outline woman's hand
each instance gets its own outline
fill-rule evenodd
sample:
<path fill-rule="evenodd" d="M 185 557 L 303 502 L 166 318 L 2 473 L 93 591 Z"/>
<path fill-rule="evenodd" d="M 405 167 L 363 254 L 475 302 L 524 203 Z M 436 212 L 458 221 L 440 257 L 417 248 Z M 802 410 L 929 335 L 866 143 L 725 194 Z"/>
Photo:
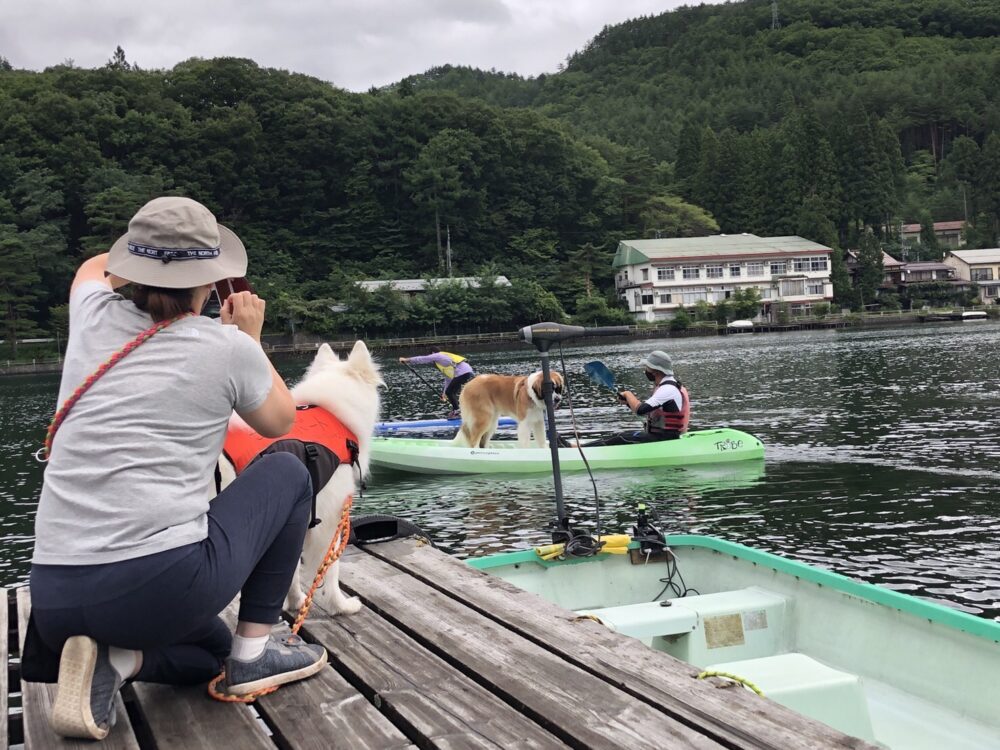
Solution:
<path fill-rule="evenodd" d="M 265 316 L 265 301 L 253 293 L 244 291 L 235 293 L 228 296 L 221 310 L 221 323 L 235 325 L 242 331 L 259 343 Z"/>
<path fill-rule="evenodd" d="M 397 360 L 402 364 L 406 364 L 408 363 L 408 359 L 404 357 L 401 357 Z"/>

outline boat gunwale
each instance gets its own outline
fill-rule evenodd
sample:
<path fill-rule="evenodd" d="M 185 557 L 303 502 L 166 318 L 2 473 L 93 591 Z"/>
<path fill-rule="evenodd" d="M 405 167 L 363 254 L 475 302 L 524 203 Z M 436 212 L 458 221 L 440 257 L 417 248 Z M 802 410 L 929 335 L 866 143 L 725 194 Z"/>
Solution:
<path fill-rule="evenodd" d="M 664 537 L 670 547 L 691 547 L 702 548 L 743 560 L 877 604 L 982 638 L 1000 643 L 1000 623 L 940 604 L 874 584 L 856 580 L 837 572 L 712 536 L 673 534 Z M 501 553 L 466 559 L 465 563 L 476 569 L 486 572 L 499 567 L 529 563 L 540 565 L 544 568 L 584 563 L 597 559 L 607 559 L 613 555 L 600 554 L 596 557 L 546 561 L 538 557 L 532 549 Z M 638 548 L 638 542 L 632 542 L 629 548 Z"/>

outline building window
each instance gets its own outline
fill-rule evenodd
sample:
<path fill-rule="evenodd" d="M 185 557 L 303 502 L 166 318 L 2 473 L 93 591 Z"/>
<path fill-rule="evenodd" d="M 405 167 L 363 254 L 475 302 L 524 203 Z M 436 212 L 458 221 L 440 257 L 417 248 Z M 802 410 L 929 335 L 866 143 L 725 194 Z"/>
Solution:
<path fill-rule="evenodd" d="M 749 263 L 747 267 L 748 275 L 750 277 L 759 277 L 764 275 L 764 263 Z"/>
<path fill-rule="evenodd" d="M 737 278 L 741 276 L 741 266 L 737 265 L 730 265 L 729 268 L 730 278 Z"/>
<path fill-rule="evenodd" d="M 821 257 L 815 257 L 811 259 L 810 270 L 813 272 L 828 271 L 828 259 L 826 255 Z"/>
<path fill-rule="evenodd" d="M 650 292 L 643 292 L 641 296 L 641 305 L 650 305 L 654 304 L 654 295 Z"/>
<path fill-rule="evenodd" d="M 703 288 L 684 289 L 681 294 L 682 298 L 682 303 L 686 305 L 690 305 L 706 299 L 706 290 Z"/>
<path fill-rule="evenodd" d="M 787 262 L 783 261 L 779 262 L 770 262 L 770 273 L 772 276 L 785 274 L 787 271 Z"/>
<path fill-rule="evenodd" d="M 706 278 L 723 278 L 723 268 L 720 264 L 719 266 L 714 265 L 710 266 L 706 266 Z"/>
<path fill-rule="evenodd" d="M 793 270 L 796 272 L 808 272 L 810 269 L 810 258 L 796 258 L 793 262 Z"/>
<path fill-rule="evenodd" d="M 992 298 L 997 296 L 997 286 L 985 286 L 982 288 L 983 296 L 987 298 Z"/>
<path fill-rule="evenodd" d="M 648 281 L 649 279 L 649 270 L 648 268 L 644 268 L 642 269 L 641 270 L 642 276 L 642 280 L 644 281 Z"/>
<path fill-rule="evenodd" d="M 675 269 L 672 267 L 668 268 L 657 268 L 657 280 L 660 281 L 675 280 Z"/>
<path fill-rule="evenodd" d="M 798 280 L 792 280 L 782 281 L 780 285 L 781 295 L 783 297 L 794 296 L 801 296 L 805 294 L 805 281 L 800 279 Z"/>
<path fill-rule="evenodd" d="M 986 281 L 993 280 L 993 268 L 986 268 L 984 269 L 971 269 L 971 281 Z"/>
<path fill-rule="evenodd" d="M 766 287 L 761 289 L 761 298 L 762 300 L 766 299 L 770 299 L 774 298 L 774 289 L 770 287 Z"/>
<path fill-rule="evenodd" d="M 823 295 L 825 290 L 825 284 L 822 282 L 811 282 L 807 284 L 807 293 L 811 295 Z"/>
<path fill-rule="evenodd" d="M 660 304 L 669 304 L 672 302 L 672 298 L 671 294 L 667 294 L 661 293 L 659 296 L 659 300 Z"/>
<path fill-rule="evenodd" d="M 682 275 L 683 279 L 696 279 L 700 278 L 700 267 L 694 266 L 682 267 Z"/>

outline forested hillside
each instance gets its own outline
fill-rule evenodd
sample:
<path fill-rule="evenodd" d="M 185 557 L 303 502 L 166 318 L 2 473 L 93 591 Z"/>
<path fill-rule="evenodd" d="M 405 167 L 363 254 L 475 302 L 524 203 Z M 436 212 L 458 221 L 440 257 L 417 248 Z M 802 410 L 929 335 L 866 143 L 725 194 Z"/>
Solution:
<path fill-rule="evenodd" d="M 253 279 L 271 301 L 272 319 L 283 323 L 296 318 L 315 331 L 331 331 L 335 326 L 373 331 L 508 325 L 536 319 L 538 310 L 558 306 L 551 292 L 571 311 L 591 280 L 606 281 L 614 245 L 621 233 L 641 231 L 638 207 L 627 203 L 638 190 L 646 199 L 666 193 L 652 172 L 640 184 L 626 185 L 621 173 L 631 151 L 606 142 L 599 151 L 583 142 L 566 125 L 530 111 L 501 109 L 448 93 L 348 94 L 313 78 L 260 68 L 248 60 L 189 61 L 169 71 L 139 71 L 120 56 L 105 68 L 87 71 L 59 65 L 42 73 L 0 70 L 0 291 L 9 337 L 50 329 L 50 308 L 64 303 L 69 274 L 81 258 L 107 249 L 142 202 L 164 193 L 187 194 L 204 202 L 242 236 L 250 252 Z M 405 278 L 443 275 L 442 251 L 449 229 L 456 275 L 480 273 L 486 265 L 517 280 L 517 294 L 500 307 L 508 311 L 485 320 L 457 317 L 453 306 L 397 311 L 390 298 L 352 300 L 351 311 L 333 317 L 329 306 L 354 294 L 348 279 L 366 277 Z M 716 225 L 700 211 L 674 200 L 668 209 L 677 213 L 683 231 L 709 232 Z"/>
<path fill-rule="evenodd" d="M 880 227 L 888 239 L 894 223 L 968 218 L 979 225 L 973 244 L 995 243 L 1000 197 L 994 177 L 1000 168 L 1000 142 L 988 138 L 1000 129 L 1000 3 L 985 0 L 780 0 L 777 28 L 773 28 L 770 2 L 758 1 L 690 7 L 605 28 L 584 49 L 569 56 L 563 72 L 531 79 L 448 66 L 405 80 L 399 85 L 411 90 L 449 90 L 504 106 L 530 107 L 572 123 L 575 128 L 647 151 L 663 170 L 673 166 L 674 189 L 712 212 L 724 231 L 786 232 L 828 221 L 839 229 L 840 241 L 855 245 L 857 230 L 865 224 Z"/>
<path fill-rule="evenodd" d="M 614 246 L 622 236 L 688 236 L 718 231 L 800 235 L 844 247 L 858 246 L 869 228 L 891 250 L 901 221 L 968 219 L 971 245 L 995 245 L 1000 217 L 1000 4 L 983 0 L 781 0 L 778 29 L 767 1 L 693 7 L 605 28 L 557 74 L 528 78 L 447 67 L 365 94 L 349 94 L 321 81 L 238 59 L 190 60 L 169 70 L 139 71 L 119 49 L 102 69 L 84 70 L 63 63 L 40 73 L 15 69 L 0 56 L 0 307 L 7 341 L 64 327 L 67 279 L 82 257 L 105 250 L 140 204 L 161 193 L 187 194 L 204 202 L 243 237 L 251 253 L 253 281 L 269 299 L 273 325 L 375 333 L 508 327 L 566 311 L 588 321 L 613 320 L 618 312 L 605 306 Z M 362 296 L 350 282 L 357 278 L 442 276 L 449 233 L 456 275 L 504 273 L 515 286 L 476 293 L 443 287 L 417 305 L 402 305 L 393 294 Z"/>

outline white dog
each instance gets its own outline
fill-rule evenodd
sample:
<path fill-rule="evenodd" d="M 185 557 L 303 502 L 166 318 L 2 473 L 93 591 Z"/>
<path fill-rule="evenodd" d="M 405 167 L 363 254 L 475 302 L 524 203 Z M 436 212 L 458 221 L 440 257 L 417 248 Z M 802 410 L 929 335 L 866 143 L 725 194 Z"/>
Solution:
<path fill-rule="evenodd" d="M 326 343 L 321 346 L 302 379 L 291 391 L 296 404 L 302 406 L 316 406 L 330 414 L 357 438 L 357 468 L 348 461 L 341 462 L 327 483 L 318 491 L 316 514 L 324 523 L 307 532 L 301 563 L 294 577 L 286 601 L 287 609 L 296 611 L 305 600 L 301 571 L 304 566 L 307 587 L 321 563 L 340 518 L 346 498 L 355 492 L 355 480 L 362 481 L 369 473 L 370 443 L 379 414 L 380 400 L 377 388 L 384 385 L 377 366 L 363 342 L 358 340 L 346 361 L 339 358 Z M 328 568 L 323 586 L 317 591 L 314 600 L 330 614 L 352 614 L 360 610 L 361 604 L 357 597 L 346 597 L 339 587 L 339 562 Z M 236 477 L 235 466 L 224 453 L 219 462 L 223 488 Z M 253 431 L 235 414 L 230 425 L 230 435 L 234 430 Z"/>
<path fill-rule="evenodd" d="M 499 417 L 504 416 L 514 417 L 517 421 L 518 445 L 525 448 L 530 447 L 532 434 L 538 448 L 548 447 L 545 435 L 545 408 L 542 392 L 542 372 L 536 372 L 527 376 L 511 376 L 490 374 L 477 376 L 464 387 L 460 396 L 460 408 L 462 416 L 462 425 L 453 442 L 456 446 L 486 448 L 497 428 Z M 563 380 L 559 372 L 551 372 L 551 379 L 554 386 L 553 399 L 556 406 L 562 400 Z"/>

